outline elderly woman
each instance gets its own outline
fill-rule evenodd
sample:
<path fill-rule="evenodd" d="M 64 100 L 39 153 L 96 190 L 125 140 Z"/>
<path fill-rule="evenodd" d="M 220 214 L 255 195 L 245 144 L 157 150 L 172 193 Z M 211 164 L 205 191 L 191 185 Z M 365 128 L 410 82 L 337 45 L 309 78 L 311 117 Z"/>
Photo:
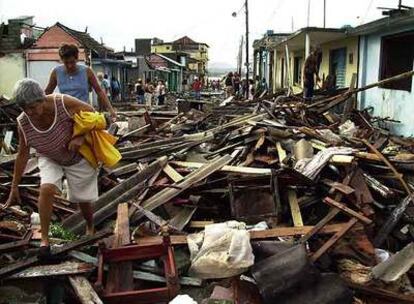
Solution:
<path fill-rule="evenodd" d="M 84 141 L 84 136 L 73 137 L 74 115 L 84 111 L 94 111 L 91 106 L 71 96 L 59 94 L 46 95 L 38 83 L 31 79 L 25 79 L 17 82 L 14 91 L 14 100 L 23 110 L 22 114 L 17 118 L 19 137 L 19 148 L 15 166 L 11 191 L 6 206 L 21 202 L 18 187 L 29 157 L 29 149 L 34 148 L 38 155 L 38 166 L 40 170 L 41 185 L 38 203 L 41 223 L 41 252 L 46 253 L 50 250 L 48 237 L 49 227 L 55 194 L 59 194 L 62 187 L 62 177 L 66 178 L 68 186 L 68 199 L 79 204 L 80 209 L 87 223 L 87 234 L 93 234 L 94 230 L 92 202 L 96 200 L 98 195 L 97 171 L 77 152 Z"/>
<path fill-rule="evenodd" d="M 59 55 L 63 64 L 58 66 L 52 70 L 49 80 L 49 82 L 45 90 L 46 94 L 52 94 L 57 85 L 60 93 L 69 95 L 87 103 L 89 98 L 89 88 L 92 87 L 98 96 L 99 108 L 106 109 L 110 114 L 114 122 L 116 119 L 116 114 L 111 104 L 107 95 L 101 87 L 94 73 L 91 68 L 81 64 L 78 64 L 79 51 L 76 45 L 68 44 L 63 44 L 59 50 Z"/>

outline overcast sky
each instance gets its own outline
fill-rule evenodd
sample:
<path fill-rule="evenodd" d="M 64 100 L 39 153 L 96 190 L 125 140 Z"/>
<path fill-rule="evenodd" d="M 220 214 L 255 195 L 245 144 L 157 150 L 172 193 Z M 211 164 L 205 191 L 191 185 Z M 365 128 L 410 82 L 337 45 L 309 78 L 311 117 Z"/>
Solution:
<path fill-rule="evenodd" d="M 186 35 L 197 41 L 209 44 L 210 63 L 216 66 L 221 64 L 235 66 L 237 50 L 241 35 L 244 34 L 244 20 L 243 0 L 160 0 L 156 1 L 130 0 L 72 0 L 68 1 L 52 0 L 0 0 L 0 21 L 4 22 L 8 19 L 22 15 L 34 15 L 36 25 L 43 27 L 51 26 L 58 21 L 74 29 L 83 30 L 87 27 L 90 34 L 99 41 L 101 36 L 105 44 L 118 50 L 122 50 L 124 46 L 129 50 L 134 46 L 134 38 L 148 38 L 157 37 L 168 41 L 176 39 Z M 286 32 L 299 29 L 306 26 L 307 20 L 307 6 L 308 0 L 249 0 L 250 22 L 250 46 L 254 39 L 259 38 L 269 29 L 279 32 Z M 327 27 L 340 27 L 344 25 L 350 25 L 355 26 L 381 17 L 381 12 L 376 7 L 396 7 L 399 0 L 327 0 Z M 323 26 L 323 0 L 311 0 L 310 26 Z M 414 6 L 414 0 L 403 0 L 403 4 Z M 238 12 L 238 17 L 232 18 L 232 11 Z"/>

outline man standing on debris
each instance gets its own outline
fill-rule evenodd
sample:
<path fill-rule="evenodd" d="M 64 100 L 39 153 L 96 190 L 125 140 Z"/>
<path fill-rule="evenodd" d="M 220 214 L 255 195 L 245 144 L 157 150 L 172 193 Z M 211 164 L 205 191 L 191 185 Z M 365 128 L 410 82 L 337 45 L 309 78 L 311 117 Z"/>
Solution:
<path fill-rule="evenodd" d="M 306 59 L 304 65 L 303 81 L 304 91 L 304 97 L 306 101 L 310 101 L 313 97 L 314 93 L 315 79 L 316 77 L 316 82 L 320 82 L 319 74 L 319 70 L 321 62 L 322 57 L 322 53 L 320 49 L 316 48 Z"/>
<path fill-rule="evenodd" d="M 72 44 L 63 44 L 59 50 L 59 55 L 63 63 L 52 70 L 47 87 L 44 92 L 48 95 L 53 93 L 56 87 L 58 87 L 60 93 L 72 96 L 88 104 L 89 96 L 89 88 L 92 87 L 98 96 L 99 103 L 102 104 L 102 108 L 106 109 L 110 114 L 113 121 L 116 121 L 116 114 L 107 96 L 100 86 L 96 77 L 92 69 L 84 65 L 78 64 L 79 50 L 77 46 Z"/>
<path fill-rule="evenodd" d="M 233 73 L 231 72 L 230 71 L 225 79 L 226 94 L 226 98 L 227 98 L 233 95 Z"/>
<path fill-rule="evenodd" d="M 195 98 L 195 99 L 200 100 L 201 96 L 202 84 L 198 77 L 197 76 L 192 84 L 192 88 L 194 92 Z"/>
<path fill-rule="evenodd" d="M 86 221 L 87 227 L 86 233 L 91 236 L 94 232 L 93 213 L 92 202 L 98 198 L 98 185 L 97 181 L 98 171 L 89 164 L 78 152 L 85 139 L 84 135 L 73 137 L 74 123 L 73 117 L 81 112 L 93 112 L 93 107 L 69 95 L 57 94 L 46 95 L 38 83 L 31 79 L 24 79 L 17 83 L 14 90 L 13 97 L 17 105 L 23 109 L 23 113 L 17 118 L 19 137 L 19 147 L 13 177 L 11 191 L 5 207 L 21 202 L 18 187 L 30 155 L 29 148 L 34 148 L 39 156 L 38 164 L 41 182 L 40 191 L 38 202 L 41 225 L 41 255 L 47 255 L 50 251 L 48 235 L 54 199 L 54 195 L 58 194 L 62 189 L 62 179 L 65 175 L 68 185 L 68 200 L 79 203 L 79 207 Z"/>

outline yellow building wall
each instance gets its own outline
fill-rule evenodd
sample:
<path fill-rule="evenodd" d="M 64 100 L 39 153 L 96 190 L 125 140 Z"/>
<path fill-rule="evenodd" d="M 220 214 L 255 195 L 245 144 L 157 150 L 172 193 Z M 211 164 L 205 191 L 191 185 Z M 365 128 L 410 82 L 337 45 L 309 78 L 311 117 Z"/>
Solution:
<path fill-rule="evenodd" d="M 0 58 L 0 95 L 5 95 L 11 97 L 15 83 L 19 80 L 25 77 L 25 60 L 22 53 L 10 53 Z"/>
<path fill-rule="evenodd" d="M 347 52 L 346 63 L 346 74 L 345 83 L 347 87 L 350 84 L 353 73 L 357 73 L 358 69 L 357 64 L 358 66 L 358 37 L 351 37 L 345 39 L 331 42 L 321 45 L 322 55 L 323 55 L 319 75 L 322 80 L 324 75 L 325 79 L 329 74 L 330 56 L 330 51 L 341 48 L 346 48 Z M 353 60 L 350 64 L 350 57 L 352 53 Z"/>
<path fill-rule="evenodd" d="M 160 45 L 155 45 L 151 46 L 151 52 L 154 53 L 173 53 L 172 45 L 170 44 L 164 44 Z"/>

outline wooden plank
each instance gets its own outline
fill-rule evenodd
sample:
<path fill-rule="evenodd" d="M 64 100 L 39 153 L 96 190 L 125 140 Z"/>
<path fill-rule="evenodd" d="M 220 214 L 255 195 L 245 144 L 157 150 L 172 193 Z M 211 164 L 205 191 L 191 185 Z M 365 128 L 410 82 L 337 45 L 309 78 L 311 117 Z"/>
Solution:
<path fill-rule="evenodd" d="M 287 157 L 286 151 L 283 148 L 280 142 L 277 142 L 276 145 L 276 147 L 278 154 L 280 164 L 282 164 L 284 159 Z"/>
<path fill-rule="evenodd" d="M 71 276 L 70 275 L 69 280 L 79 300 L 82 304 L 103 304 L 102 300 L 99 297 L 89 282 L 85 277 L 81 276 Z"/>
<path fill-rule="evenodd" d="M 142 205 L 144 209 L 151 211 L 167 202 L 181 193 L 192 185 L 199 182 L 207 177 L 213 173 L 219 170 L 231 160 L 230 155 L 226 155 L 215 159 L 201 167 L 197 170 L 186 176 L 184 180 L 179 183 L 175 184 L 176 188 L 165 188 L 143 202 Z"/>
<path fill-rule="evenodd" d="M 176 183 L 177 183 L 183 180 L 185 178 L 173 168 L 167 163 L 164 167 L 163 170 L 164 173 L 168 175 L 171 179 L 172 180 Z"/>
<path fill-rule="evenodd" d="M 288 197 L 291 213 L 293 221 L 295 227 L 300 227 L 304 226 L 297 197 L 296 191 L 291 189 L 289 189 L 288 192 Z"/>
<path fill-rule="evenodd" d="M 336 242 L 346 234 L 358 221 L 356 218 L 352 218 L 349 222 L 345 224 L 345 225 L 341 230 L 337 232 L 313 254 L 310 258 L 311 261 L 314 262 L 317 260 L 326 252 L 333 246 L 334 246 Z"/>
<path fill-rule="evenodd" d="M 207 225 L 214 224 L 214 221 L 190 221 L 189 226 L 188 224 L 189 228 L 200 229 L 205 229 L 203 228 Z"/>
<path fill-rule="evenodd" d="M 251 239 L 268 239 L 280 237 L 303 235 L 309 232 L 315 226 L 305 226 L 301 227 L 279 227 L 266 230 L 258 231 L 250 231 L 249 233 Z M 162 243 L 163 240 L 161 236 L 152 236 L 148 237 L 136 238 L 135 241 L 138 246 L 144 246 L 158 244 Z M 321 228 L 318 233 L 321 234 L 332 234 L 337 232 L 344 228 L 347 223 L 340 224 L 335 224 L 327 225 Z M 187 244 L 187 235 L 170 235 L 171 245 L 182 245 Z"/>
<path fill-rule="evenodd" d="M 324 202 L 331 206 L 339 209 L 351 216 L 358 219 L 359 220 L 366 224 L 371 224 L 372 222 L 373 221 L 363 215 L 349 208 L 343 204 L 332 199 L 328 197 L 327 196 L 324 200 Z"/>
<path fill-rule="evenodd" d="M 116 292 L 127 291 L 132 290 L 134 286 L 133 283 L 132 262 L 128 261 L 112 264 L 109 265 L 109 269 L 106 288 L 106 291 L 111 293 Z M 117 218 L 114 231 L 114 238 L 112 244 L 112 248 L 118 248 L 130 244 L 129 218 L 128 213 L 128 203 L 123 203 L 118 205 L 117 212 Z"/>
<path fill-rule="evenodd" d="M 411 194 L 412 192 L 411 190 L 405 181 L 402 174 L 400 174 L 386 157 L 365 139 L 362 139 L 362 142 L 378 156 L 389 168 L 393 173 L 395 177 L 399 180 L 405 190 L 407 194 Z"/>
<path fill-rule="evenodd" d="M 327 215 L 321 220 L 307 233 L 300 240 L 302 243 L 307 241 L 321 229 L 340 212 L 340 210 L 335 208 L 331 208 L 331 209 Z M 342 185 L 348 186 L 352 180 L 354 176 L 356 171 L 354 167 L 353 170 L 348 173 L 345 177 L 342 182 Z M 341 200 L 343 196 L 342 192 L 337 192 L 335 195 L 335 200 Z M 337 189 L 331 188 L 329 192 L 331 194 L 333 194 L 336 190 Z"/>
<path fill-rule="evenodd" d="M 76 241 L 67 244 L 51 252 L 51 256 L 55 257 L 63 254 L 75 249 L 92 244 L 101 239 L 113 233 L 109 230 L 105 230 L 99 232 L 92 236 L 88 236 Z M 0 279 L 4 278 L 18 272 L 39 262 L 38 256 L 34 256 L 24 260 L 16 262 L 0 268 Z"/>
<path fill-rule="evenodd" d="M 234 166 L 224 165 L 220 170 L 220 172 L 231 173 L 237 173 L 249 175 L 271 175 L 271 169 L 263 168 L 244 167 L 242 166 Z M 179 167 L 188 168 L 192 168 L 196 169 L 199 168 L 205 164 L 199 162 L 195 162 L 171 161 L 170 163 Z"/>
<path fill-rule="evenodd" d="M 387 300 L 387 302 L 381 302 L 384 303 L 396 303 L 400 304 L 407 303 L 414 303 L 414 297 L 411 295 L 406 295 L 398 293 L 388 290 L 373 286 L 368 286 L 355 283 L 345 279 L 346 284 L 351 288 L 355 290 L 359 293 L 383 300 Z"/>
<path fill-rule="evenodd" d="M 30 267 L 9 277 L 9 279 L 20 279 L 29 278 L 46 277 L 55 276 L 72 275 L 85 273 L 92 272 L 95 268 L 95 266 L 87 263 L 83 263 L 73 262 L 67 261 L 69 262 L 65 262 L 55 265 L 42 265 Z"/>

